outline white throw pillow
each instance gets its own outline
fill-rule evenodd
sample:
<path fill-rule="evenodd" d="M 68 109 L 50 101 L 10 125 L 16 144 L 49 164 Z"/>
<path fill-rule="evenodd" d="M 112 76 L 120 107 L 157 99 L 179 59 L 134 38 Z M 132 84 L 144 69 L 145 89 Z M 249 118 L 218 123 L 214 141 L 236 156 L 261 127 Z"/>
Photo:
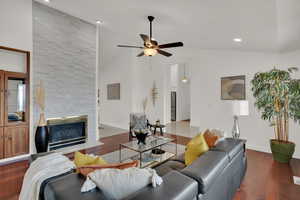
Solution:
<path fill-rule="evenodd" d="M 89 182 L 91 181 L 94 182 L 98 188 L 102 190 L 105 195 L 110 198 L 118 200 L 125 198 L 152 183 L 153 187 L 162 183 L 162 179 L 157 175 L 155 170 L 146 168 L 147 169 L 143 169 L 132 167 L 134 168 L 129 168 L 121 170 L 117 169 L 105 169 L 97 170 L 93 172 L 88 175 L 90 179 L 89 181 L 88 177 L 86 182 L 83 186 L 82 191 L 83 192 L 89 191 L 89 187 L 90 185 L 92 190 L 95 186 Z"/>

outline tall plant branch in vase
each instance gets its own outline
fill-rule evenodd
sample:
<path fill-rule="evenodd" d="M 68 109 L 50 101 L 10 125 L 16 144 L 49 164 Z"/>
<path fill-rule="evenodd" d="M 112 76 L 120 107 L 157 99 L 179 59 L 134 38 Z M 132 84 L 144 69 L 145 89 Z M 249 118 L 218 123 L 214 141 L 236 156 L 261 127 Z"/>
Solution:
<path fill-rule="evenodd" d="M 43 83 L 41 80 L 40 82 L 36 89 L 36 97 L 35 95 L 36 104 L 38 105 L 40 112 L 39 124 L 37 125 L 41 126 L 45 126 L 46 125 L 45 114 L 45 90 L 43 84 Z"/>
<path fill-rule="evenodd" d="M 45 118 L 45 91 L 42 80 L 41 82 L 40 80 L 39 84 L 36 89 L 35 94 L 36 94 L 35 99 L 37 105 L 38 105 L 40 112 L 40 116 L 38 124 L 36 131 L 35 138 L 35 142 L 36 148 L 38 153 L 45 152 L 48 150 L 48 143 L 49 138 L 48 129 Z"/>
<path fill-rule="evenodd" d="M 286 163 L 291 159 L 293 154 L 295 150 L 295 143 L 289 141 L 289 119 L 292 119 L 296 122 L 300 122 L 300 80 L 294 79 L 291 76 L 292 73 L 298 70 L 298 68 L 290 68 L 287 70 L 280 70 L 275 68 L 267 72 L 256 73 L 252 81 L 251 80 L 253 94 L 256 99 L 255 105 L 261 112 L 261 118 L 270 122 L 270 125 L 274 127 L 275 139 L 270 140 L 270 144 L 273 155 L 274 160 L 279 162 Z"/>

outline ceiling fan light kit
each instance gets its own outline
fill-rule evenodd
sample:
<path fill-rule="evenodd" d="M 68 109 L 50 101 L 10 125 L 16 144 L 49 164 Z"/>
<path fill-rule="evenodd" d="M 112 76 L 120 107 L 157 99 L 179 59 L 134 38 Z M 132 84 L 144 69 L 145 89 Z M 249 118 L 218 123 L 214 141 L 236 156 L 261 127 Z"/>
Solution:
<path fill-rule="evenodd" d="M 144 34 L 140 34 L 140 36 L 144 42 L 143 47 L 141 46 L 123 45 L 118 45 L 118 47 L 133 48 L 144 49 L 142 50 L 144 51 L 137 55 L 137 57 L 146 56 L 153 56 L 157 54 L 157 53 L 162 55 L 168 57 L 172 56 L 172 54 L 163 50 L 160 49 L 162 49 L 180 47 L 184 46 L 182 42 L 178 42 L 170 43 L 159 45 L 157 41 L 152 37 L 152 23 L 154 19 L 154 17 L 152 16 L 148 16 L 148 19 L 150 23 L 150 36 Z"/>
<path fill-rule="evenodd" d="M 157 50 L 153 48 L 145 48 L 144 51 L 144 55 L 149 56 L 153 56 L 157 54 Z"/>

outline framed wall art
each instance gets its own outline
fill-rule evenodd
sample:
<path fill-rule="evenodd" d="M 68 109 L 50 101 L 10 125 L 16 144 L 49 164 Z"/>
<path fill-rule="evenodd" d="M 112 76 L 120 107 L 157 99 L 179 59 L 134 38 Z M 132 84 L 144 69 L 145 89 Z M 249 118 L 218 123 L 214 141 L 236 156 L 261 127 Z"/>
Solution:
<path fill-rule="evenodd" d="M 242 76 L 238 76 L 222 77 L 221 80 L 221 100 L 245 100 L 246 98 L 245 79 L 245 75 L 240 75 Z"/>
<path fill-rule="evenodd" d="M 113 84 L 108 84 L 107 87 L 107 99 L 110 100 L 120 100 L 120 83 L 115 83 Z"/>

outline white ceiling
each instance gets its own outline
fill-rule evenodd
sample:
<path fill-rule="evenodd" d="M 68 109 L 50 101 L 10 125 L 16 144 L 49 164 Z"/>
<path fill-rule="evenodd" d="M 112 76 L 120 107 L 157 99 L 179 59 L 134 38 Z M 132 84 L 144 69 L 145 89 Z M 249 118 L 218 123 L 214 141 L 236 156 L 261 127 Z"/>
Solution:
<path fill-rule="evenodd" d="M 102 28 L 105 44 L 107 48 L 114 47 L 118 44 L 141 44 L 138 33 L 149 33 L 149 26 L 146 16 L 153 15 L 156 17 L 153 29 L 154 38 L 161 43 L 180 41 L 184 42 L 185 46 L 189 48 L 212 49 L 227 49 L 251 51 L 274 51 L 297 48 L 300 44 L 300 23 L 297 22 L 300 18 L 300 0 L 162 0 L 86 0 L 53 0 L 48 5 L 62 11 L 90 22 L 94 24 L 97 19 L 103 20 Z M 236 43 L 231 40 L 237 37 L 243 38 L 243 43 Z M 36 0 L 42 3 L 43 0 Z"/>

